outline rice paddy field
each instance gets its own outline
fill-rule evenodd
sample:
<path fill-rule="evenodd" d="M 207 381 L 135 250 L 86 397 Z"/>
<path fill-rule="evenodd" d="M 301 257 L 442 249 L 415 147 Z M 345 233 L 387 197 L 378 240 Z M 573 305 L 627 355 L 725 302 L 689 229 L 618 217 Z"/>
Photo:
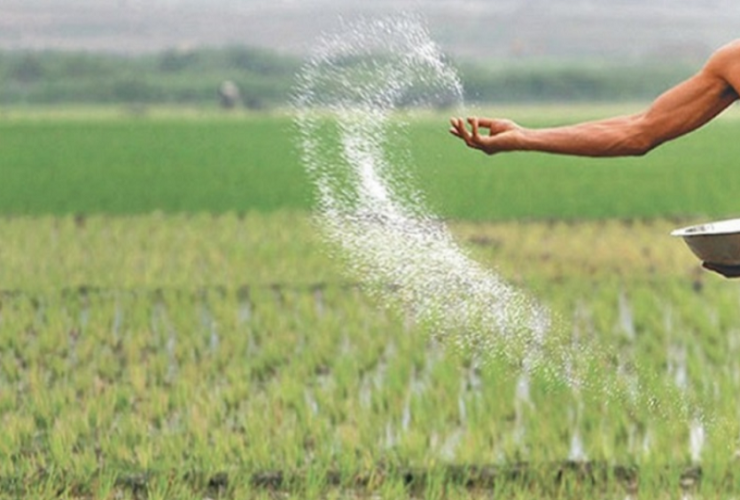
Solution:
<path fill-rule="evenodd" d="M 0 123 L 0 497 L 96 499 L 225 498 L 559 498 L 739 498 L 740 289 L 738 283 L 704 271 L 682 242 L 668 236 L 673 227 L 738 215 L 740 124 L 733 112 L 694 135 L 641 158 L 601 161 L 532 154 L 487 158 L 466 150 L 447 134 L 446 116 L 426 115 L 411 121 L 409 140 L 416 180 L 469 255 L 536 297 L 559 318 L 560 335 L 574 346 L 589 342 L 618 362 L 593 367 L 595 380 L 614 379 L 629 387 L 642 375 L 638 396 L 619 398 L 528 375 L 520 367 L 475 359 L 436 342 L 427 328 L 373 301 L 325 243 L 311 213 L 312 190 L 299 161 L 289 117 L 278 115 L 223 116 L 214 113 L 167 111 L 134 116 L 111 110 L 5 110 Z M 561 123 L 613 113 L 613 107 L 508 108 L 501 112 L 530 124 Z"/>

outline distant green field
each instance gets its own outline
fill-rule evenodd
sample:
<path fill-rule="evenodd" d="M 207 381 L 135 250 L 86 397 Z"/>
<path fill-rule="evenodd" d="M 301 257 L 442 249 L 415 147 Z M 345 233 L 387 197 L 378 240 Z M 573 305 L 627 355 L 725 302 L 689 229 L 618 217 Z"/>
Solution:
<path fill-rule="evenodd" d="M 161 118 L 141 119 L 130 118 L 54 119 L 7 121 L 0 124 L 2 179 L 0 195 L 0 212 L 10 214 L 108 213 L 115 214 L 144 213 L 159 210 L 170 212 L 218 212 L 258 210 L 272 211 L 281 208 L 305 208 L 309 206 L 309 188 L 290 139 L 289 121 L 270 118 L 235 120 L 221 118 L 196 120 Z"/>
<path fill-rule="evenodd" d="M 135 214 L 155 211 L 224 213 L 286 209 L 309 210 L 312 205 L 311 187 L 300 163 L 291 120 L 283 116 L 251 115 L 231 117 L 210 113 L 207 117 L 171 115 L 142 116 L 82 114 L 10 114 L 0 121 L 0 214 Z M 490 158 L 466 149 L 447 133 L 446 116 L 426 117 L 411 121 L 408 146 L 414 160 L 408 165 L 433 210 L 444 217 L 475 220 L 635 217 L 692 215 L 727 216 L 740 213 L 736 194 L 739 188 L 740 120 L 724 119 L 685 139 L 662 147 L 645 157 L 607 160 L 578 159 L 539 154 L 504 155 Z M 522 116 L 527 126 L 566 123 L 585 115 L 599 116 L 616 110 L 580 107 L 573 110 L 561 108 L 509 110 Z"/>

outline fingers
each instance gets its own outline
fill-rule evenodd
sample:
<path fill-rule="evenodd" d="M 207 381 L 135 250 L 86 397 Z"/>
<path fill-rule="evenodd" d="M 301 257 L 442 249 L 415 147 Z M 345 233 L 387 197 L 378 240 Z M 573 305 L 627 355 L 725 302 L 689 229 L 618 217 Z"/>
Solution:
<path fill-rule="evenodd" d="M 454 117 L 450 119 L 451 128 L 449 130 L 450 133 L 460 138 L 464 138 L 465 129 L 462 126 L 462 120 L 459 118 L 454 118 Z"/>
<path fill-rule="evenodd" d="M 477 144 L 480 140 L 479 127 L 479 119 L 476 117 L 471 117 L 467 119 L 470 124 L 472 129 L 472 138 Z"/>
<path fill-rule="evenodd" d="M 473 138 L 468 131 L 463 120 L 460 118 L 451 118 L 450 122 L 452 126 L 450 133 L 464 140 L 469 147 L 478 148 L 474 141 Z"/>
<path fill-rule="evenodd" d="M 449 131 L 453 135 L 463 140 L 469 147 L 487 152 L 489 154 L 493 154 L 490 149 L 492 136 L 511 129 L 513 123 L 508 120 L 502 120 L 473 117 L 467 117 L 467 123 L 470 127 L 469 131 L 465 120 L 453 117 L 450 120 L 451 127 Z M 489 133 L 484 136 L 481 134 L 481 129 L 487 129 Z"/>
<path fill-rule="evenodd" d="M 478 121 L 480 127 L 486 128 L 490 130 L 491 136 L 499 133 L 508 131 L 516 128 L 516 124 L 512 121 L 507 119 L 501 119 L 480 118 Z"/>
<path fill-rule="evenodd" d="M 502 123 L 497 127 L 495 126 L 501 122 L 505 122 L 505 120 L 497 120 L 474 117 L 468 117 L 467 120 L 471 128 L 471 132 L 469 134 L 465 126 L 462 118 L 450 118 L 451 127 L 450 132 L 460 137 L 466 136 L 466 135 L 476 139 L 480 138 L 480 128 L 490 129 L 493 127 L 504 129 L 506 124 Z"/>
<path fill-rule="evenodd" d="M 514 122 L 507 119 L 496 119 L 473 117 L 468 117 L 466 121 L 460 118 L 450 118 L 451 127 L 449 131 L 453 135 L 463 140 L 470 147 L 484 152 L 490 155 L 503 151 L 508 151 L 515 150 L 517 146 L 511 142 L 516 140 L 516 134 L 510 134 L 511 132 L 515 133 L 523 129 Z"/>
<path fill-rule="evenodd" d="M 478 143 L 480 138 L 477 125 L 472 126 L 472 133 L 468 131 L 464 121 L 462 118 L 451 118 L 450 121 L 451 125 L 450 132 L 451 134 L 464 140 L 469 147 L 478 149 L 480 147 Z M 469 118 L 468 121 L 471 122 L 472 118 Z"/>

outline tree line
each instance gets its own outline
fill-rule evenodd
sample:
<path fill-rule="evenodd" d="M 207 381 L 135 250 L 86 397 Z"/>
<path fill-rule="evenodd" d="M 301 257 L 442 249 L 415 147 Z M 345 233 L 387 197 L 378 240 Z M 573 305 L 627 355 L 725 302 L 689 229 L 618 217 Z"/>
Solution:
<path fill-rule="evenodd" d="M 232 82 L 239 92 L 238 105 L 251 109 L 268 109 L 283 106 L 288 102 L 294 77 L 301 63 L 299 58 L 258 48 L 237 46 L 222 48 L 204 48 L 189 50 L 170 50 L 159 53 L 134 56 L 89 52 L 47 51 L 0 51 L 0 105 L 127 104 L 207 105 L 219 103 L 219 91 L 225 82 Z M 513 103 L 539 101 L 601 101 L 649 99 L 689 74 L 692 69 L 678 63 L 647 61 L 643 63 L 610 63 L 602 61 L 526 61 L 452 62 L 460 71 L 468 102 Z"/>

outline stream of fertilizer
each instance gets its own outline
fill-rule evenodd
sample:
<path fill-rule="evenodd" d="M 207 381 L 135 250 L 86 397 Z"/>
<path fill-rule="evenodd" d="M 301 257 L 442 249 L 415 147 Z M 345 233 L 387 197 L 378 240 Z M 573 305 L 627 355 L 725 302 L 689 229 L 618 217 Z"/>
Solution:
<path fill-rule="evenodd" d="M 446 226 L 426 208 L 423 194 L 415 189 L 407 174 L 410 160 L 404 150 L 404 123 L 398 111 L 407 107 L 462 106 L 463 88 L 456 71 L 446 63 L 439 49 L 431 40 L 422 23 L 410 16 L 354 22 L 338 33 L 321 37 L 298 77 L 294 102 L 303 161 L 315 185 L 320 223 L 329 239 L 341 249 L 353 274 L 386 305 L 411 313 L 421 323 L 427 325 L 435 337 L 473 354 L 501 355 L 515 362 L 537 363 L 538 349 L 550 325 L 549 313 L 523 292 L 471 259 L 456 243 Z"/>
<path fill-rule="evenodd" d="M 483 360 L 500 360 L 522 369 L 518 386 L 528 387 L 529 374 L 536 369 L 565 382 L 577 394 L 587 386 L 598 385 L 598 392 L 644 402 L 651 398 L 640 392 L 631 375 L 623 377 L 628 383 L 620 387 L 612 381 L 583 379 L 582 360 L 595 358 L 593 347 L 579 342 L 559 342 L 551 313 L 525 292 L 511 285 L 495 272 L 478 264 L 457 244 L 445 224 L 427 208 L 423 194 L 415 188 L 409 173 L 412 160 L 402 111 L 413 108 L 463 108 L 463 88 L 457 73 L 447 62 L 421 22 L 412 16 L 399 16 L 348 23 L 336 33 L 324 35 L 317 42 L 297 78 L 294 95 L 295 124 L 303 162 L 315 186 L 318 219 L 326 237 L 343 258 L 352 274 L 384 305 L 408 314 L 446 344 Z M 584 456 L 576 428 L 571 446 L 571 457 L 578 460 Z"/>

